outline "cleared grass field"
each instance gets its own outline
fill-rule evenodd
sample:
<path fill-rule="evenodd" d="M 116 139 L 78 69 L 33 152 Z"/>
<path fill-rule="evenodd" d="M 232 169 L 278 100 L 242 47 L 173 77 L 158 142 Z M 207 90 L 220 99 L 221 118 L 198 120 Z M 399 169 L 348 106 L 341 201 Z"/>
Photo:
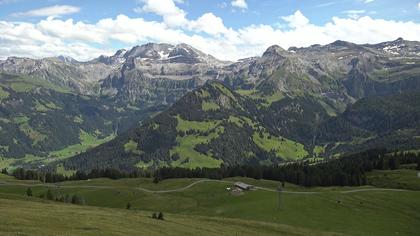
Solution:
<path fill-rule="evenodd" d="M 407 189 L 416 190 L 420 190 L 420 178 L 416 176 L 419 171 L 412 169 L 401 169 L 397 170 L 375 170 L 368 174 L 368 182 L 373 185 L 380 187 L 389 188 Z"/>
<path fill-rule="evenodd" d="M 0 222 L 0 234 L 3 235 L 146 235 L 150 236 L 159 235 L 306 235 L 310 234 L 315 235 L 334 235 L 331 233 L 325 233 L 283 225 L 252 221 L 233 219 L 166 214 L 163 221 L 152 219 L 149 212 L 130 210 L 123 210 L 71 205 L 48 202 L 36 202 L 17 200 L 0 199 Z"/>
<path fill-rule="evenodd" d="M 357 188 L 343 187 L 313 188 L 304 188 L 286 183 L 286 191 L 280 195 L 275 192 L 260 190 L 246 192 L 240 196 L 233 196 L 225 189 L 233 184 L 228 182 L 201 182 L 189 188 L 175 192 L 159 193 L 147 192 L 143 189 L 154 190 L 173 190 L 182 188 L 201 180 L 197 179 L 176 179 L 166 180 L 156 184 L 150 179 L 123 179 L 119 180 L 99 179 L 88 181 L 76 181 L 47 186 L 37 185 L 33 182 L 13 180 L 0 178 L 0 198 L 40 201 L 38 197 L 26 198 L 25 194 L 27 187 L 31 186 L 35 196 L 42 194 L 49 188 L 56 194 L 76 194 L 84 198 L 87 205 L 115 209 L 106 211 L 121 213 L 129 201 L 131 203 L 133 211 L 148 215 L 152 212 L 159 211 L 178 217 L 185 220 L 202 219 L 199 217 L 213 217 L 221 222 L 226 219 L 238 222 L 248 221 L 257 222 L 262 222 L 275 225 L 282 225 L 290 230 L 285 232 L 310 235 L 323 234 L 327 232 L 334 232 L 338 235 L 415 235 L 419 233 L 420 217 L 420 191 L 387 191 L 366 186 Z M 229 178 L 224 181 L 241 181 L 274 190 L 280 183 L 273 181 L 248 179 L 244 178 Z M 266 234 L 283 235 L 278 232 L 267 231 L 251 234 L 252 230 L 237 235 L 262 235 Z M 192 226 L 207 227 L 199 225 L 205 223 L 192 222 Z M 62 206 L 69 207 L 69 204 L 58 204 Z"/>

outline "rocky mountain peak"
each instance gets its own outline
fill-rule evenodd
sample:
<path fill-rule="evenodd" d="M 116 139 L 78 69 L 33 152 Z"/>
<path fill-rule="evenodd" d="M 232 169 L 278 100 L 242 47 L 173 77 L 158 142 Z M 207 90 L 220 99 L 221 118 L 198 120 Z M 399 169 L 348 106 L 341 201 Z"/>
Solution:
<path fill-rule="evenodd" d="M 281 47 L 277 45 L 272 45 L 274 46 L 271 46 L 264 52 L 263 57 L 268 57 L 279 56 L 283 56 L 288 53 L 286 50 Z"/>
<path fill-rule="evenodd" d="M 330 50 L 339 50 L 352 49 L 356 49 L 360 47 L 360 46 L 353 43 L 352 43 L 345 41 L 339 40 L 337 40 L 332 43 L 325 45 L 324 48 L 326 48 Z"/>
<path fill-rule="evenodd" d="M 60 61 L 61 61 L 65 63 L 77 63 L 78 61 L 71 57 L 69 56 L 65 56 L 61 55 L 57 57 L 56 58 Z"/>
<path fill-rule="evenodd" d="M 393 41 L 385 42 L 374 45 L 370 45 L 372 46 L 376 49 L 381 50 L 388 54 L 390 54 L 396 56 L 419 56 L 420 54 L 420 43 L 415 41 L 411 41 L 405 40 L 401 37 Z"/>
<path fill-rule="evenodd" d="M 126 59 L 133 58 L 149 59 L 153 60 L 162 59 L 166 59 L 173 48 L 175 46 L 168 44 L 163 44 L 150 43 L 143 45 L 134 47 L 125 54 L 124 56 Z"/>
<path fill-rule="evenodd" d="M 126 49 L 121 49 L 117 51 L 114 55 L 114 57 L 124 57 L 124 56 L 127 51 Z"/>

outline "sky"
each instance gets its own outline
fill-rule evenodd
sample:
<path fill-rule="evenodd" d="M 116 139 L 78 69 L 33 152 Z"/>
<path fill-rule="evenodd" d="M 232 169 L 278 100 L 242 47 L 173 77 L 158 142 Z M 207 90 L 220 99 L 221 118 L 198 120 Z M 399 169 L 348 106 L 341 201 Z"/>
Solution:
<path fill-rule="evenodd" d="M 63 55 L 82 61 L 90 60 L 101 55 L 112 55 L 119 49 L 132 47 L 150 42 L 175 44 L 186 43 L 202 51 L 223 60 L 235 61 L 245 57 L 260 56 L 270 45 L 278 45 L 286 49 L 292 46 L 304 47 L 316 44 L 326 44 L 339 40 L 343 40 L 355 43 L 375 43 L 394 40 L 400 37 L 409 40 L 420 41 L 420 0 L 242 0 L 0 0 L 0 60 L 12 56 L 39 58 Z"/>

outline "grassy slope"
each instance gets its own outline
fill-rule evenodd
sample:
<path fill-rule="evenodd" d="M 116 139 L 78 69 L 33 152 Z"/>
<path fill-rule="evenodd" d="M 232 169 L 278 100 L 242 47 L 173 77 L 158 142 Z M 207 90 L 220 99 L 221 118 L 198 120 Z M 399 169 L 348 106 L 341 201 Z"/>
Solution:
<path fill-rule="evenodd" d="M 269 134 L 265 133 L 261 136 L 257 133 L 254 133 L 253 138 L 254 141 L 258 146 L 267 151 L 274 151 L 278 157 L 282 157 L 287 160 L 295 160 L 302 159 L 308 155 L 307 151 L 305 150 L 303 145 L 288 139 L 276 137 L 269 138 Z"/>
<path fill-rule="evenodd" d="M 212 168 L 219 167 L 222 161 L 212 158 L 211 155 L 204 155 L 198 152 L 194 149 L 196 145 L 204 143 L 208 143 L 212 138 L 216 138 L 218 136 L 218 132 L 223 132 L 223 127 L 218 127 L 221 122 L 217 121 L 201 122 L 184 120 L 179 116 L 177 116 L 177 131 L 181 131 L 186 132 L 190 130 L 203 131 L 209 131 L 214 129 L 214 131 L 210 133 L 206 136 L 202 136 L 197 134 L 190 135 L 186 135 L 183 137 L 178 136 L 176 140 L 177 140 L 178 146 L 174 147 L 171 151 L 171 155 L 176 154 L 176 153 L 180 155 L 180 159 L 173 162 L 173 165 L 186 168 L 207 167 Z"/>
<path fill-rule="evenodd" d="M 331 231 L 353 235 L 393 235 L 397 232 L 401 235 L 415 235 L 418 231 L 417 227 L 420 223 L 420 192 L 390 192 L 376 191 L 368 192 L 340 193 L 344 190 L 361 189 L 359 188 L 315 188 L 307 189 L 292 185 L 286 184 L 286 190 L 293 191 L 314 191 L 320 193 L 314 194 L 300 194 L 282 193 L 280 208 L 278 208 L 278 196 L 276 192 L 257 191 L 247 192 L 241 196 L 233 196 L 225 190 L 232 184 L 211 182 L 202 183 L 182 192 L 165 193 L 159 194 L 147 193 L 135 188 L 139 186 L 144 188 L 159 190 L 173 189 L 186 186 L 196 180 L 190 179 L 178 179 L 166 180 L 157 184 L 153 184 L 151 179 L 126 179 L 118 180 L 97 179 L 90 181 L 65 182 L 60 188 L 53 188 L 54 192 L 64 194 L 68 193 L 82 195 L 88 205 L 103 207 L 124 208 L 128 201 L 135 210 L 148 211 L 162 211 L 166 213 L 190 215 L 194 219 L 196 215 L 227 218 L 235 218 L 287 225 L 297 228 L 305 228 L 317 232 Z M 1 186 L 0 195 L 12 198 L 23 197 L 27 186 Z M 273 181 L 257 180 L 252 180 L 241 178 L 233 178 L 234 182 L 239 180 L 271 188 L 275 188 L 279 183 Z M 47 188 L 39 186 L 33 188 L 34 195 L 38 195 L 45 192 Z M 93 188 L 88 186 L 105 186 L 101 188 Z"/>
<path fill-rule="evenodd" d="M 116 136 L 112 135 L 105 138 L 101 139 L 91 134 L 81 131 L 80 134 L 80 143 L 78 144 L 71 145 L 63 149 L 50 152 L 49 157 L 40 157 L 31 155 L 27 155 L 23 158 L 18 159 L 8 158 L 4 158 L 0 156 L 0 169 L 4 168 L 8 168 L 12 171 L 16 167 L 14 163 L 19 161 L 23 161 L 25 163 L 30 163 L 36 161 L 40 161 L 46 164 L 50 163 L 54 161 L 61 160 L 68 158 L 82 152 L 99 145 L 110 140 Z M 63 174 L 68 173 L 66 170 L 60 168 L 58 171 Z"/>
<path fill-rule="evenodd" d="M 368 182 L 373 185 L 380 187 L 389 188 L 398 188 L 405 189 L 420 190 L 420 180 L 417 176 L 418 171 L 410 169 L 401 169 L 397 170 L 376 170 L 368 174 Z"/>
<path fill-rule="evenodd" d="M 305 235 L 314 232 L 287 226 L 267 223 L 233 219 L 228 219 L 205 217 L 196 217 L 165 214 L 166 220 L 162 221 L 155 220 L 150 217 L 150 213 L 146 212 L 110 209 L 93 207 L 85 207 L 75 206 L 68 204 L 59 204 L 48 202 L 33 202 L 18 200 L 12 200 L 0 199 L 0 210 L 2 213 L 0 216 L 0 235 L 58 235 L 64 233 L 71 235 L 160 235 L 262 235 Z"/>
<path fill-rule="evenodd" d="M 116 136 L 112 135 L 103 139 L 100 139 L 93 135 L 87 133 L 82 130 L 81 129 L 80 136 L 80 143 L 78 144 L 72 145 L 60 150 L 55 151 L 50 153 L 50 159 L 46 163 L 57 160 L 62 159 L 64 159 L 75 155 L 81 152 L 83 152 L 90 148 L 92 148 L 110 140 Z"/>
<path fill-rule="evenodd" d="M 197 144 L 207 143 L 212 139 L 218 137 L 218 133 L 223 132 L 223 127 L 221 127 L 221 121 L 217 120 L 204 122 L 190 121 L 184 120 L 177 115 L 177 131 L 181 131 L 186 132 L 190 130 L 203 131 L 201 132 L 211 131 L 208 136 L 192 135 L 187 135 L 183 137 L 177 137 L 178 146 L 171 150 L 171 155 L 177 153 L 181 156 L 180 160 L 173 162 L 173 165 L 187 168 L 204 167 L 218 167 L 222 162 L 219 160 L 211 158 L 211 152 L 207 156 L 198 152 L 194 149 Z M 254 142 L 261 148 L 267 151 L 275 151 L 276 155 L 288 160 L 295 160 L 305 158 L 308 154 L 302 144 L 284 138 L 276 137 L 268 138 L 269 134 L 265 132 L 261 138 L 258 133 L 254 133 L 253 138 Z M 228 121 L 235 124 L 239 127 L 243 127 L 244 122 L 256 127 L 258 126 L 247 117 L 240 117 L 230 116 Z M 186 160 L 190 160 L 187 163 Z"/>

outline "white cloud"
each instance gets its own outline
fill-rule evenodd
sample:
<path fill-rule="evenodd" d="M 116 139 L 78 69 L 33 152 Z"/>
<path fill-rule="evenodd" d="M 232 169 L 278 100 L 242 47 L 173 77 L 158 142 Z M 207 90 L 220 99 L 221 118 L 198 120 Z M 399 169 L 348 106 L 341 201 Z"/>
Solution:
<path fill-rule="evenodd" d="M 353 19 L 357 19 L 360 18 L 360 15 L 365 13 L 367 11 L 363 10 L 347 10 L 342 12 L 348 15 L 347 16 Z"/>
<path fill-rule="evenodd" d="M 154 13 L 163 17 L 164 22 L 169 26 L 174 27 L 182 26 L 186 24 L 187 24 L 186 14 L 182 9 L 178 8 L 173 0 L 141 0 L 144 4 L 142 8 L 141 9 L 142 11 L 147 12 Z M 139 12 L 138 9 L 137 7 L 137 12 Z"/>
<path fill-rule="evenodd" d="M 235 7 L 242 9 L 247 9 L 248 7 L 248 6 L 245 0 L 232 0 L 231 3 L 232 6 Z"/>
<path fill-rule="evenodd" d="M 289 16 L 282 17 L 279 25 L 289 24 L 287 28 L 263 24 L 259 25 L 251 25 L 237 29 L 228 28 L 224 24 L 223 19 L 211 13 L 206 13 L 196 19 L 188 19 L 185 12 L 174 5 L 170 8 L 158 9 L 148 5 L 149 8 L 144 8 L 162 16 L 162 21 L 149 21 L 139 17 L 133 18 L 123 15 L 119 15 L 114 18 L 107 18 L 91 23 L 69 19 L 65 20 L 51 17 L 34 23 L 0 21 L 0 58 L 4 59 L 9 56 L 24 56 L 40 58 L 49 56 L 66 55 L 71 56 L 79 60 L 87 60 L 103 54 L 109 55 L 118 49 L 112 46 L 115 41 L 127 48 L 149 42 L 160 42 L 173 44 L 186 43 L 221 59 L 232 60 L 253 56 L 261 55 L 267 47 L 276 44 L 286 49 L 291 46 L 301 47 L 316 44 L 327 44 L 339 39 L 356 43 L 377 43 L 402 37 L 409 40 L 420 40 L 420 24 L 409 21 L 395 21 L 380 19 L 375 19 L 369 16 L 365 16 L 354 19 L 347 17 L 334 17 L 324 25 L 314 25 L 302 12 L 298 11 Z M 165 21 L 165 16 L 177 13 L 183 16 L 182 24 L 173 25 Z"/>
<path fill-rule="evenodd" d="M 298 9 L 293 15 L 287 16 L 282 17 L 282 19 L 289 23 L 289 26 L 293 28 L 298 28 L 306 26 L 309 22 L 309 18 L 308 20 Z"/>
<path fill-rule="evenodd" d="M 374 0 L 366 0 L 363 2 L 367 4 L 368 3 L 374 2 Z"/>
<path fill-rule="evenodd" d="M 201 31 L 211 35 L 217 35 L 226 33 L 229 31 L 225 26 L 222 19 L 221 18 L 216 16 L 212 13 L 206 13 L 203 15 L 195 21 L 193 21 L 189 22 L 190 28 L 191 29 L 195 31 L 200 32 Z"/>
<path fill-rule="evenodd" d="M 420 1 L 417 6 L 420 11 Z"/>
<path fill-rule="evenodd" d="M 78 7 L 66 5 L 56 5 L 54 6 L 36 9 L 25 12 L 20 12 L 12 14 L 12 16 L 17 17 L 23 17 L 34 16 L 38 17 L 45 16 L 56 16 L 67 15 L 79 12 L 80 8 Z"/>

